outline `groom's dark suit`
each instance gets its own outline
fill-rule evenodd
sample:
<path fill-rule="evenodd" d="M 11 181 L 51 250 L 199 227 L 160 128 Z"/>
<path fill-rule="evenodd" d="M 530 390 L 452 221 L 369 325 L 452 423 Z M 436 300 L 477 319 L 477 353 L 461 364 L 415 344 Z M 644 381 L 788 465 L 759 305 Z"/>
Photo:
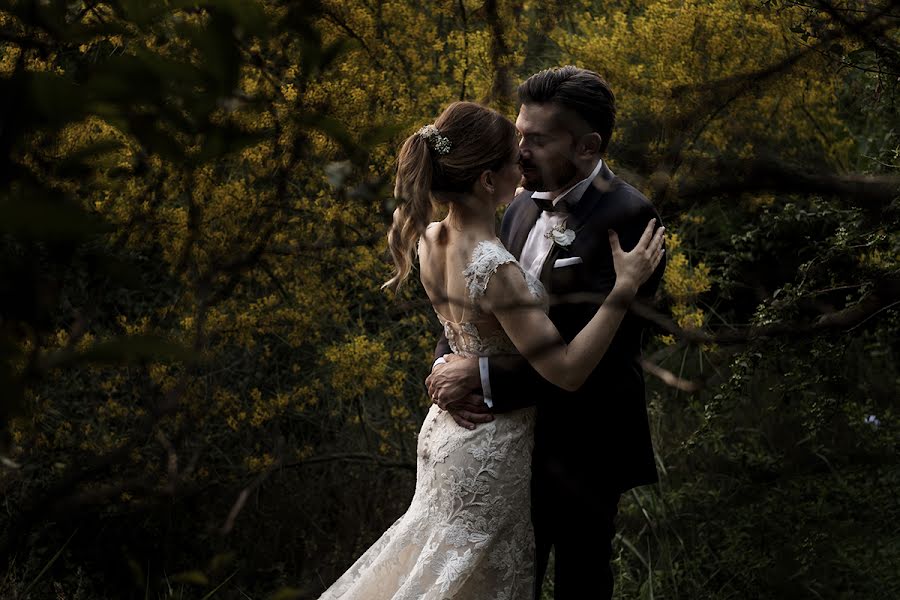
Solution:
<path fill-rule="evenodd" d="M 608 566 L 614 519 L 620 494 L 635 486 L 658 481 L 645 406 L 643 371 L 639 364 L 642 328 L 639 319 L 628 313 L 603 359 L 579 390 L 569 393 L 547 382 L 520 356 L 497 356 L 489 358 L 489 381 L 494 414 L 537 404 L 532 490 L 532 512 L 537 548 L 538 585 L 543 576 L 551 546 L 555 546 L 555 599 L 610 597 L 612 584 Z M 604 163 L 593 183 L 570 211 L 566 225 L 577 233 L 570 247 L 553 246 L 541 272 L 541 279 L 551 298 L 549 317 L 567 342 L 571 341 L 595 314 L 603 297 L 585 299 L 583 295 L 606 295 L 613 287 L 615 275 L 607 229 L 615 229 L 625 252 L 633 249 L 650 219 L 659 216 L 651 204 L 640 192 L 614 175 Z M 519 259 L 527 237 L 542 212 L 528 191 L 516 196 L 503 217 L 500 236 L 509 251 Z M 639 297 L 651 297 L 659 284 L 665 266 L 663 261 L 640 291 Z M 582 262 L 554 268 L 556 259 L 581 256 Z M 446 339 L 442 338 L 435 349 L 436 357 L 450 352 Z"/>

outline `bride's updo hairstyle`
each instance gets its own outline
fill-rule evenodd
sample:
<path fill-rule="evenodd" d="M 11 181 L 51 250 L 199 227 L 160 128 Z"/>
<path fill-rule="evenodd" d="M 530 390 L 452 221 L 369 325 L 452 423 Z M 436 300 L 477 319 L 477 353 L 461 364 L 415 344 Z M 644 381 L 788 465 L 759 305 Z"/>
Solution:
<path fill-rule="evenodd" d="M 423 127 L 404 142 L 399 155 L 394 195 L 398 205 L 393 216 L 393 223 L 388 233 L 388 243 L 396 268 L 395 275 L 382 286 L 396 291 L 409 275 L 415 258 L 417 241 L 431 221 L 434 208 L 433 203 L 448 204 L 458 201 L 461 194 L 471 193 L 481 173 L 486 170 L 497 171 L 513 157 L 516 131 L 512 122 L 496 111 L 472 102 L 455 102 L 447 107 L 432 125 Z"/>

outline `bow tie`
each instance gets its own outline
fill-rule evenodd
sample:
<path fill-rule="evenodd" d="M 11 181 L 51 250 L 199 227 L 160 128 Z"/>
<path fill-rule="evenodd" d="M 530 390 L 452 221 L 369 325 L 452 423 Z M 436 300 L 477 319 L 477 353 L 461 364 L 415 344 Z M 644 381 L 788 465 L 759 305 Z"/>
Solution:
<path fill-rule="evenodd" d="M 532 199 L 541 210 L 548 212 L 565 213 L 569 213 L 571 208 L 566 199 L 562 199 L 554 205 L 551 199 L 536 198 L 532 196 Z"/>

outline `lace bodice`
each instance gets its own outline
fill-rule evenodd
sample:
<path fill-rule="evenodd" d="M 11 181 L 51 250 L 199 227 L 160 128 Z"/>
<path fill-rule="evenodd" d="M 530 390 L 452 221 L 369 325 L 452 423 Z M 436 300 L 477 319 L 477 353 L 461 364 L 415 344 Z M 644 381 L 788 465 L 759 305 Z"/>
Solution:
<path fill-rule="evenodd" d="M 463 273 L 468 294 L 465 320 L 458 322 L 451 321 L 435 310 L 453 352 L 465 356 L 484 356 L 503 353 L 515 353 L 516 349 L 495 318 L 481 310 L 478 302 L 485 294 L 491 278 L 503 264 L 512 263 L 524 277 L 529 290 L 534 298 L 546 312 L 548 305 L 547 295 L 541 282 L 522 269 L 515 257 L 498 241 L 482 241 L 477 244 Z"/>

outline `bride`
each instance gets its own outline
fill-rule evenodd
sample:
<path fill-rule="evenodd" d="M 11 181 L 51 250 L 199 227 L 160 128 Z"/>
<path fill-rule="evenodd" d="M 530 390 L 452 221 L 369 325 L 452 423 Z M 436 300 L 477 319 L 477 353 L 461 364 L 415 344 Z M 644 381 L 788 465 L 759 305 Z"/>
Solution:
<path fill-rule="evenodd" d="M 499 113 L 471 102 L 457 102 L 446 108 L 433 125 L 425 126 L 406 140 L 400 152 L 394 196 L 401 201 L 387 238 L 397 273 L 384 286 L 396 290 L 409 275 L 417 253 L 421 281 L 454 352 L 468 357 L 520 352 L 547 381 L 567 390 L 576 390 L 601 360 L 641 283 L 647 280 L 661 259 L 664 227 L 654 232 L 651 220 L 634 250 L 624 253 L 614 232 L 609 232 L 616 275 L 615 286 L 587 326 L 567 345 L 547 315 L 547 295 L 539 281 L 524 271 L 495 235 L 496 209 L 510 202 L 521 177 L 515 126 Z M 532 596 L 534 540 L 530 519 L 530 477 L 534 406 L 502 414 L 475 429 L 460 428 L 449 413 L 432 404 L 418 435 L 416 488 L 409 509 L 321 596 L 319 600 L 520 600 Z M 443 221 L 431 223 L 433 203 L 446 204 L 449 212 Z"/>

